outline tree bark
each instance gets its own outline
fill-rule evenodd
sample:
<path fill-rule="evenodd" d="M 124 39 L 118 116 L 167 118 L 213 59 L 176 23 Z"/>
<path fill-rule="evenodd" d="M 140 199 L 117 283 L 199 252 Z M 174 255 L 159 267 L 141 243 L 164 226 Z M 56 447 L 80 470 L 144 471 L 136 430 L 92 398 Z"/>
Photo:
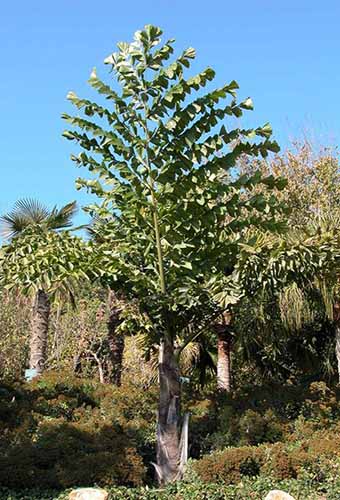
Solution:
<path fill-rule="evenodd" d="M 157 440 L 157 465 L 155 466 L 159 483 L 164 484 L 179 479 L 181 454 L 180 445 L 180 394 L 181 390 L 180 383 L 179 370 L 174 350 L 174 346 L 172 341 L 168 339 L 164 339 L 160 345 L 159 362 L 159 381 L 160 387 L 158 417 Z"/>
<path fill-rule="evenodd" d="M 231 356 L 232 338 L 230 330 L 230 326 L 231 318 L 229 314 L 225 314 L 220 321 L 215 323 L 214 328 L 217 335 L 217 386 L 219 391 L 227 393 L 231 392 Z"/>
<path fill-rule="evenodd" d="M 30 345 L 30 355 L 29 366 L 30 370 L 35 370 L 35 374 L 38 375 L 44 371 L 46 362 L 47 352 L 47 345 L 49 321 L 50 309 L 50 302 L 47 294 L 43 290 L 39 290 L 36 295 L 34 304 L 32 322 L 32 331 Z"/>
<path fill-rule="evenodd" d="M 337 361 L 338 369 L 338 382 L 340 385 L 340 323 L 337 323 L 335 327 L 335 341 L 336 345 L 335 349 Z"/>
<path fill-rule="evenodd" d="M 333 310 L 334 323 L 335 331 L 335 352 L 337 361 L 338 369 L 338 381 L 340 385 L 340 303 L 336 302 L 334 305 Z"/>
<path fill-rule="evenodd" d="M 117 330 L 122 321 L 121 316 L 121 305 L 115 296 L 111 293 L 110 302 L 110 308 L 109 319 L 107 324 L 108 330 L 108 339 L 110 363 L 111 364 L 108 377 L 109 378 L 108 382 L 118 386 L 121 386 L 121 381 L 123 366 L 123 359 L 125 343 L 124 335 Z"/>

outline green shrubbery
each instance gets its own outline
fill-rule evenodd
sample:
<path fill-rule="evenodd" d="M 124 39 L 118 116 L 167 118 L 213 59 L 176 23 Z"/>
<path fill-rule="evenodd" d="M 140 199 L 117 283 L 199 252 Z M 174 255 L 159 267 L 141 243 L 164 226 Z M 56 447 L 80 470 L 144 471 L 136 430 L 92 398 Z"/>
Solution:
<path fill-rule="evenodd" d="M 324 382 L 314 382 L 305 387 L 291 385 L 256 388 L 249 392 L 245 390 L 237 391 L 233 395 L 222 398 L 211 397 L 197 402 L 188 406 L 192 414 L 191 421 L 191 440 L 192 445 L 191 456 L 198 458 L 207 453 L 224 449 L 230 446 L 243 446 L 294 440 L 301 436 L 311 435 L 318 430 L 330 428 L 336 424 L 340 417 L 340 389 L 331 390 Z"/>
<path fill-rule="evenodd" d="M 293 440 L 293 435 L 290 443 L 280 443 L 234 448 L 228 448 L 222 451 L 217 451 L 205 456 L 201 459 L 192 463 L 192 470 L 203 482 L 212 483 L 236 484 L 247 476 L 253 477 L 261 475 L 279 480 L 294 479 L 304 476 L 306 472 L 313 474 L 317 482 L 325 481 L 331 471 L 340 473 L 340 425 L 328 431 L 317 431 L 311 438 L 303 440 Z"/>
<path fill-rule="evenodd" d="M 289 481 L 290 488 L 301 487 L 303 491 L 318 489 L 340 491 L 335 480 L 340 473 L 340 451 L 339 394 L 321 382 L 315 382 L 303 389 L 292 386 L 270 389 L 260 388 L 249 394 L 245 391 L 223 398 L 211 396 L 195 402 L 184 399 L 184 404 L 191 413 L 190 434 L 190 454 L 195 458 L 188 469 L 187 482 L 163 490 L 130 489 L 152 481 L 152 471 L 150 463 L 154 460 L 156 395 L 151 386 L 147 392 L 129 383 L 117 388 L 65 373 L 50 372 L 30 383 L 2 384 L 0 388 L 0 445 L 3 452 L 0 458 L 0 486 L 19 490 L 29 489 L 27 494 L 3 493 L 0 499 L 42 499 L 63 498 L 61 493 L 48 493 L 49 489 L 63 490 L 77 486 L 99 485 L 109 488 L 125 486 L 130 488 L 115 490 L 113 498 L 142 499 L 165 498 L 187 499 L 222 498 L 262 498 L 269 487 L 269 482 L 275 488 L 283 481 Z M 31 491 L 39 486 L 41 493 Z"/>
<path fill-rule="evenodd" d="M 10 487 L 33 488 L 38 485 L 42 488 L 62 488 L 78 485 L 99 484 L 105 486 L 116 485 L 140 485 L 145 480 L 146 468 L 143 462 L 144 455 L 146 463 L 150 459 L 148 455 L 154 436 L 154 396 L 151 390 L 147 393 L 139 391 L 132 387 L 115 388 L 65 374 L 50 373 L 29 384 L 19 384 L 15 386 L 2 385 L 0 411 L 1 432 L 0 445 L 3 451 L 0 458 L 0 485 Z"/>

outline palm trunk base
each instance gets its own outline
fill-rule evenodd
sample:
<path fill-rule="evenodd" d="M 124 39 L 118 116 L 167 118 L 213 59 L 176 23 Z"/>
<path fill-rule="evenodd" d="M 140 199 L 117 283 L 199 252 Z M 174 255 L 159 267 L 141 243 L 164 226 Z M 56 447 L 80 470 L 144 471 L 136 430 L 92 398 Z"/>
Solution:
<path fill-rule="evenodd" d="M 46 366 L 48 332 L 50 309 L 50 302 L 47 294 L 43 290 L 39 290 L 36 295 L 33 312 L 32 323 L 32 332 L 30 344 L 29 377 L 32 378 L 32 375 L 40 375 L 44 370 Z"/>
<path fill-rule="evenodd" d="M 166 340 L 160 344 L 159 361 L 159 379 L 160 385 L 159 406 L 157 436 L 157 464 L 154 464 L 158 481 L 162 485 L 175 481 L 181 478 L 183 474 L 185 464 L 187 460 L 188 422 L 188 417 L 185 415 L 181 437 L 180 433 L 180 386 L 179 371 L 172 341 Z"/>
<path fill-rule="evenodd" d="M 157 431 L 157 441 L 158 445 L 157 460 L 157 464 L 153 464 L 155 468 L 158 482 L 161 485 L 183 479 L 185 468 L 188 458 L 188 441 L 189 415 L 187 412 L 184 416 L 180 441 L 178 443 L 178 428 L 167 429 L 167 432 L 162 431 L 159 425 Z"/>

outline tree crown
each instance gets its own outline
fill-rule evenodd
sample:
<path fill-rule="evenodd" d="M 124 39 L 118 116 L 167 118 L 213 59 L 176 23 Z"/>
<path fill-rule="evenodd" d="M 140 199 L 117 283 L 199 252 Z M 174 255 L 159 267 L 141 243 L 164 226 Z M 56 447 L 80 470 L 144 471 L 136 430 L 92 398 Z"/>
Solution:
<path fill-rule="evenodd" d="M 111 276 L 113 286 L 120 286 L 136 297 L 149 309 L 157 303 L 157 317 L 166 317 L 165 309 L 184 310 L 202 307 L 202 301 L 208 303 L 205 282 L 214 273 L 228 273 L 234 266 L 241 232 L 248 227 L 262 227 L 268 230 L 276 230 L 275 213 L 281 208 L 274 197 L 256 193 L 246 198 L 241 195 L 246 190 L 252 191 L 257 184 L 262 184 L 269 190 L 284 187 L 284 180 L 262 175 L 258 171 L 248 176 L 237 176 L 236 162 L 241 154 L 265 157 L 269 151 L 278 151 L 278 144 L 270 139 L 271 129 L 268 124 L 254 129 L 228 128 L 224 122 L 225 118 L 240 118 L 245 110 L 251 110 L 253 106 L 250 97 L 238 103 L 236 93 L 238 86 L 235 81 L 204 94 L 203 89 L 215 76 L 214 70 L 209 67 L 194 76 L 186 77 L 185 73 L 195 56 L 195 49 L 189 48 L 171 62 L 174 39 L 161 44 L 161 28 L 148 25 L 141 31 L 136 32 L 132 43 L 119 42 L 117 51 L 104 60 L 110 67 L 118 85 L 114 88 L 99 79 L 94 69 L 88 82 L 109 103 L 104 105 L 78 97 L 73 91 L 68 94 L 69 99 L 86 117 L 66 115 L 62 117 L 78 130 L 65 131 L 65 137 L 78 143 L 82 149 L 79 155 L 71 157 L 78 166 L 85 166 L 95 177 L 90 179 L 78 179 L 78 187 L 85 187 L 100 198 L 102 203 L 93 205 L 88 209 L 107 221 L 103 230 L 108 236 L 106 250 L 103 246 L 101 269 L 103 274 Z"/>

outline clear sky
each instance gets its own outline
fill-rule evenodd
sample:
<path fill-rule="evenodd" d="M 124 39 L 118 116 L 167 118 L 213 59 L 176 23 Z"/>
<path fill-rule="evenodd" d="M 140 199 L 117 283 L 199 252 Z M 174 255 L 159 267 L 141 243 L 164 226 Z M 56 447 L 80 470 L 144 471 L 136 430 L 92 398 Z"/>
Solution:
<path fill-rule="evenodd" d="M 176 37 L 179 51 L 191 45 L 197 49 L 197 69 L 211 65 L 217 72 L 217 85 L 235 78 L 240 85 L 240 97 L 252 96 L 256 108 L 252 115 L 253 125 L 260 125 L 269 120 L 280 143 L 284 147 L 290 137 L 301 136 L 306 129 L 320 142 L 340 144 L 340 0 L 241 0 L 237 2 L 226 0 L 51 0 L 2 0 L 0 15 L 0 213 L 8 210 L 19 197 L 34 197 L 51 206 L 76 199 L 82 204 L 86 204 L 87 196 L 74 190 L 74 179 L 81 173 L 69 159 L 73 144 L 61 138 L 64 126 L 59 114 L 72 111 L 65 98 L 68 91 L 73 90 L 83 98 L 90 94 L 86 83 L 92 67 L 96 66 L 101 77 L 108 71 L 102 64 L 103 59 L 114 50 L 117 41 L 130 41 L 133 32 L 147 24 L 157 24 L 165 30 L 164 38 Z M 85 215 L 79 215 L 77 222 L 83 222 Z"/>

